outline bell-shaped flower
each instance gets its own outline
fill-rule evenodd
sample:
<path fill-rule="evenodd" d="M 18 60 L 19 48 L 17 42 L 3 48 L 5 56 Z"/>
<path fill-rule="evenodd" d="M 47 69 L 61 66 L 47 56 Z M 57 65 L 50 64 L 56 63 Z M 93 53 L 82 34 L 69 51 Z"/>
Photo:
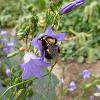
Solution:
<path fill-rule="evenodd" d="M 71 11 L 77 7 L 83 4 L 85 0 L 75 0 L 67 4 L 63 7 L 60 9 L 60 13 L 63 14 L 67 13 Z"/>
<path fill-rule="evenodd" d="M 65 34 L 63 33 L 59 33 L 55 34 L 50 26 L 49 26 L 43 34 L 41 34 L 33 39 L 32 41 L 32 45 L 38 48 L 38 49 L 42 56 L 44 52 L 43 49 L 44 48 L 43 45 L 45 44 L 43 44 L 41 39 L 44 37 L 49 37 L 55 40 L 56 42 L 61 41 L 64 39 Z M 57 45 L 56 45 L 53 47 L 57 47 Z M 50 47 L 49 45 L 48 47 Z"/>
<path fill-rule="evenodd" d="M 89 70 L 85 69 L 86 70 L 83 70 L 81 74 L 84 80 L 85 79 L 86 80 L 90 78 L 91 72 Z"/>
<path fill-rule="evenodd" d="M 72 92 L 76 89 L 76 85 L 74 81 L 71 81 L 68 88 L 69 91 Z"/>
<path fill-rule="evenodd" d="M 25 63 L 21 64 L 21 68 L 23 69 L 22 80 L 25 80 L 31 77 L 32 76 L 38 78 L 42 77 L 44 74 L 44 68 L 50 66 L 51 64 L 43 60 L 45 59 L 38 57 L 32 53 L 31 52 L 27 52 L 24 56 L 23 60 L 24 58 L 24 62 Z"/>
<path fill-rule="evenodd" d="M 5 72 L 7 77 L 9 77 L 11 75 L 11 71 L 8 67 Z"/>
<path fill-rule="evenodd" d="M 14 49 L 13 46 L 14 48 L 15 43 L 13 42 L 8 42 L 6 46 L 4 46 L 3 51 L 7 54 L 11 53 Z"/>

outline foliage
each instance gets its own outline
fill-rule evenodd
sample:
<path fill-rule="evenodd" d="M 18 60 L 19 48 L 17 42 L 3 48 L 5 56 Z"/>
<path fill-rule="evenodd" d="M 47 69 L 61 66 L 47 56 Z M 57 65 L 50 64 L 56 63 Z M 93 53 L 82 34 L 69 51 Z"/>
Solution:
<path fill-rule="evenodd" d="M 67 16 L 66 23 L 64 19 L 63 22 L 64 20 L 63 25 L 64 27 L 63 28 L 67 33 L 68 31 L 68 38 L 67 40 L 62 47 L 63 48 L 62 53 L 63 60 L 73 59 L 77 59 L 78 62 L 84 62 L 84 61 L 88 63 L 90 63 L 94 62 L 98 59 L 100 59 L 99 51 L 100 49 L 100 27 L 99 23 L 100 13 L 99 15 L 100 10 L 100 6 L 98 2 L 100 1 L 93 1 L 86 5 L 84 9 L 79 9 L 72 13 Z M 67 28 L 68 30 L 65 29 Z M 64 17 L 66 17 L 65 15 Z M 71 22 L 70 20 L 71 18 Z"/>

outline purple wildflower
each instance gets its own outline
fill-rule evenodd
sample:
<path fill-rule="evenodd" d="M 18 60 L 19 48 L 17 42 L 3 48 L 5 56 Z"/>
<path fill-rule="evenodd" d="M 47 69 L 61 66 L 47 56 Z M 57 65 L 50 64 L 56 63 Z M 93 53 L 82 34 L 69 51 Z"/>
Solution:
<path fill-rule="evenodd" d="M 25 63 L 21 64 L 21 68 L 24 70 L 22 76 L 22 80 L 25 80 L 32 76 L 35 77 L 39 78 L 43 76 L 44 74 L 43 68 L 44 69 L 46 67 L 50 66 L 51 64 L 43 60 L 45 59 L 38 57 L 32 53 L 31 52 L 27 52 L 24 56 L 24 62 Z"/>
<path fill-rule="evenodd" d="M 14 46 L 14 42 L 10 42 L 8 43 L 7 44 L 8 47 L 13 47 Z"/>
<path fill-rule="evenodd" d="M 85 0 L 74 0 L 74 1 L 69 3 L 60 9 L 60 13 L 63 14 L 67 13 L 71 11 L 77 7 L 83 4 Z"/>
<path fill-rule="evenodd" d="M 7 44 L 8 40 L 6 38 L 2 38 L 1 41 L 1 43 L 4 47 L 8 45 Z"/>
<path fill-rule="evenodd" d="M 65 82 L 63 78 L 60 79 L 60 83 L 62 86 Z"/>
<path fill-rule="evenodd" d="M 89 79 L 91 74 L 89 70 L 83 70 L 82 74 L 81 72 L 82 77 L 86 80 Z"/>
<path fill-rule="evenodd" d="M 7 54 L 12 52 L 13 50 L 14 42 L 9 42 L 9 44 L 8 42 L 6 46 L 4 46 L 3 51 Z"/>
<path fill-rule="evenodd" d="M 44 33 L 39 35 L 39 36 L 34 38 L 32 41 L 32 45 L 37 47 L 39 50 L 42 56 L 43 55 L 45 54 L 46 57 L 46 53 L 45 51 L 48 47 L 48 49 L 51 48 L 50 51 L 50 52 L 55 51 L 59 48 L 57 44 L 56 43 L 59 41 L 63 40 L 65 35 L 66 34 L 61 33 L 55 34 L 50 26 L 49 26 Z M 43 47 L 45 46 L 45 40 L 44 42 L 43 38 L 47 38 L 54 39 L 55 40 L 55 44 L 53 45 L 52 46 L 48 43 L 47 42 L 47 47 Z M 54 55 L 56 54 L 51 54 Z M 42 42 L 42 40 L 43 40 L 43 41 Z M 52 49 L 52 50 L 51 51 L 51 49 Z"/>
<path fill-rule="evenodd" d="M 11 74 L 11 72 L 9 68 L 7 68 L 5 74 L 6 72 L 6 76 L 9 77 Z"/>
<path fill-rule="evenodd" d="M 69 91 L 72 92 L 76 89 L 76 85 L 74 81 L 71 81 L 68 88 Z"/>
<path fill-rule="evenodd" d="M 100 85 L 96 85 L 96 86 L 98 90 L 99 92 L 100 90 Z"/>
<path fill-rule="evenodd" d="M 3 31 L 3 30 L 0 32 L 2 37 L 5 38 L 7 38 L 7 31 Z"/>
<path fill-rule="evenodd" d="M 7 31 L 3 31 L 2 29 L 1 34 L 2 35 L 6 35 L 7 33 Z"/>
<path fill-rule="evenodd" d="M 5 47 L 4 46 L 3 50 L 7 55 L 10 51 L 9 48 Z"/>

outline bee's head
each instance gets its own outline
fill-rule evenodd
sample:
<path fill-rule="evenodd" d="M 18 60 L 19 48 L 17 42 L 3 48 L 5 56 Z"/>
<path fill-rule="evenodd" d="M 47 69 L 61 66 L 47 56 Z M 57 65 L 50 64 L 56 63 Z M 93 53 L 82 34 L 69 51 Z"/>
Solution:
<path fill-rule="evenodd" d="M 50 36 L 45 36 L 41 38 L 43 39 L 41 40 L 45 40 L 48 44 L 53 45 L 57 43 L 57 39 Z"/>
<path fill-rule="evenodd" d="M 50 36 L 44 36 L 39 39 L 41 41 L 42 45 L 42 49 L 45 54 L 45 58 L 50 59 L 52 59 L 58 56 L 59 50 L 59 48 L 57 44 L 56 46 L 57 40 L 57 39 Z"/>

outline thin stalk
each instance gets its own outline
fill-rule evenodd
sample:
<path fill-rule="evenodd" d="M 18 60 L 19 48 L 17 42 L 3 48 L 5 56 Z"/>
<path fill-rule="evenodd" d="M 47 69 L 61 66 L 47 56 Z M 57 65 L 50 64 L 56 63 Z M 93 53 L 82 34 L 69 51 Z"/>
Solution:
<path fill-rule="evenodd" d="M 27 34 L 25 42 L 26 46 L 26 50 L 28 50 L 28 36 Z"/>
<path fill-rule="evenodd" d="M 59 16 L 59 13 L 56 13 L 53 20 L 52 25 L 52 27 L 54 27 L 55 21 L 56 21 L 58 16 Z"/>

